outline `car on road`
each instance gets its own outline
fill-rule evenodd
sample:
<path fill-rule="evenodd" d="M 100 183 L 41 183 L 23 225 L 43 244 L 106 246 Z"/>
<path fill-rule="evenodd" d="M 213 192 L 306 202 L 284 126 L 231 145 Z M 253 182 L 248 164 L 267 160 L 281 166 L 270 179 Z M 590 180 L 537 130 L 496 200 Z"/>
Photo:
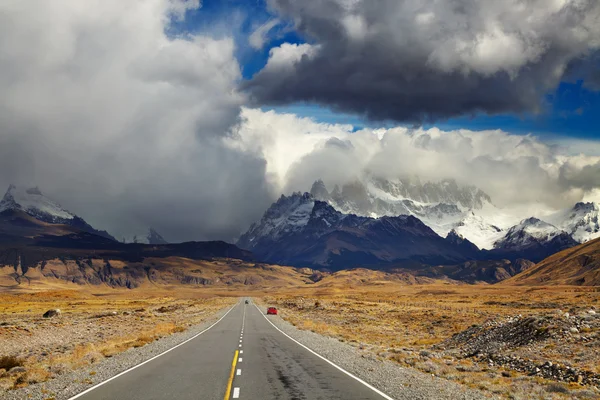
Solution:
<path fill-rule="evenodd" d="M 245 304 L 249 304 L 249 300 L 245 300 Z"/>
<path fill-rule="evenodd" d="M 267 315 L 277 315 L 278 311 L 277 308 L 273 307 L 268 307 L 267 311 Z"/>

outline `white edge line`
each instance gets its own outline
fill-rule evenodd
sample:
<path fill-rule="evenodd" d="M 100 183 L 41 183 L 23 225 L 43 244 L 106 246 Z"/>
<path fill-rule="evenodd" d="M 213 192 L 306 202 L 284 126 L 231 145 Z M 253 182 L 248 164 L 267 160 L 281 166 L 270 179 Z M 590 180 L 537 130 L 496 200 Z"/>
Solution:
<path fill-rule="evenodd" d="M 371 385 L 360 378 L 347 371 L 341 367 L 324 357 L 298 341 L 287 334 L 280 329 L 268 319 L 258 307 L 254 304 L 255 306 L 268 323 L 272 325 L 274 328 L 294 342 L 334 367 L 357 381 L 375 392 L 384 398 L 388 400 L 394 400 L 393 398 Z"/>
<path fill-rule="evenodd" d="M 118 374 L 83 391 L 74 396 L 69 398 L 68 400 L 72 400 L 76 399 L 121 376 L 144 365 L 165 354 L 179 347 L 196 338 L 210 329 L 220 322 L 224 317 L 238 305 L 237 303 L 229 309 L 225 314 L 214 323 L 212 325 L 188 339 L 149 359 L 126 370 Z"/>

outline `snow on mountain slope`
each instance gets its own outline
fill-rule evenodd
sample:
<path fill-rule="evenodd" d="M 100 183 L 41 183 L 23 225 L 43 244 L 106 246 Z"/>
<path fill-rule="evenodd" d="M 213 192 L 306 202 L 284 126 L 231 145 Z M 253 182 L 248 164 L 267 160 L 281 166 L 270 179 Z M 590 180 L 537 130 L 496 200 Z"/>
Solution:
<path fill-rule="evenodd" d="M 533 244 L 549 242 L 558 237 L 567 233 L 553 225 L 536 218 L 532 217 L 522 221 L 517 225 L 511 227 L 503 238 L 495 242 L 495 248 L 509 248 L 514 249 L 525 248 Z"/>
<path fill-rule="evenodd" d="M 489 196 L 475 186 L 461 186 L 452 180 L 445 180 L 435 183 L 428 182 L 424 183 L 417 179 L 386 180 L 381 178 L 367 177 L 364 182 L 358 181 L 344 185 L 340 188 L 337 184 L 329 193 L 323 181 L 319 180 L 314 183 L 310 193 L 317 199 L 327 202 L 340 212 L 376 218 L 385 216 L 411 215 L 418 218 L 439 235 L 445 238 L 452 229 L 482 249 L 492 249 L 495 241 L 502 237 L 505 230 L 517 223 L 518 219 L 502 212 L 492 204 Z"/>
<path fill-rule="evenodd" d="M 239 240 L 250 249 L 252 243 L 258 238 L 270 237 L 274 241 L 287 234 L 300 231 L 308 224 L 315 202 L 314 198 L 307 193 L 301 194 L 295 193 L 288 197 L 282 195 L 279 200 L 271 205 L 258 223 L 254 223 L 244 235 Z"/>
<path fill-rule="evenodd" d="M 54 223 L 62 223 L 68 220 L 73 220 L 75 216 L 61 207 L 58 203 L 44 196 L 37 187 L 27 189 L 10 185 L 6 193 L 0 203 L 0 212 L 11 209 L 24 211 L 30 215 L 45 222 Z"/>
<path fill-rule="evenodd" d="M 600 237 L 600 219 L 599 221 L 600 208 L 598 204 L 593 202 L 578 202 L 573 208 L 559 211 L 544 218 L 544 219 L 572 235 L 575 240 L 581 243 Z"/>
<path fill-rule="evenodd" d="M 462 262 L 477 256 L 479 251 L 472 243 L 456 235 L 448 240 L 441 237 L 416 217 L 410 215 L 390 216 L 375 218 L 342 213 L 326 202 L 317 200 L 309 193 L 295 193 L 288 197 L 283 196 L 268 209 L 258 223 L 253 224 L 247 232 L 241 236 L 236 245 L 252 251 L 255 255 L 268 262 L 296 265 L 317 265 L 330 268 L 345 268 L 361 265 L 375 265 L 399 261 L 414 260 L 419 262 L 444 263 Z"/>
<path fill-rule="evenodd" d="M 472 212 L 470 212 L 460 221 L 454 229 L 457 233 L 466 238 L 481 249 L 491 249 L 494 247 L 494 243 L 503 237 L 506 232 L 505 229 L 490 223 L 483 217 Z"/>
<path fill-rule="evenodd" d="M 437 204 L 442 203 L 449 204 L 453 204 L 465 209 L 478 209 L 483 207 L 484 203 L 491 203 L 490 197 L 485 193 L 479 189 L 473 186 L 459 186 L 456 181 L 450 179 L 446 179 L 439 182 L 427 182 L 423 183 L 418 179 L 401 179 L 391 180 L 373 177 L 367 180 L 367 187 L 372 193 L 378 189 L 383 196 L 379 198 L 392 201 L 397 200 L 409 199 L 414 202 L 426 204 Z"/>
<path fill-rule="evenodd" d="M 113 240 L 116 239 L 105 231 L 96 230 L 83 219 L 61 207 L 57 202 L 43 195 L 39 188 L 21 188 L 11 184 L 0 203 L 0 213 L 9 210 L 25 212 L 30 216 L 40 221 L 51 224 L 62 224 L 71 226 L 83 231 L 91 233 Z"/>

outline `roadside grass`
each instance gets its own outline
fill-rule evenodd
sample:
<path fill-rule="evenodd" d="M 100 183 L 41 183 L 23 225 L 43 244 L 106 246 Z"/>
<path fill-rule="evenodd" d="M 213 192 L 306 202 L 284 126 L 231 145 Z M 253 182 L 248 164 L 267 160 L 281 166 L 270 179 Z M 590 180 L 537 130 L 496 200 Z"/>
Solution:
<path fill-rule="evenodd" d="M 337 291 L 308 290 L 274 294 L 261 299 L 265 304 L 277 306 L 282 317 L 297 327 L 336 338 L 375 355 L 424 372 L 507 398 L 573 398 L 585 394 L 586 388 L 579 385 L 563 384 L 513 371 L 507 371 L 501 367 L 480 362 L 449 352 L 436 351 L 434 346 L 442 344 L 445 340 L 470 327 L 515 315 L 536 315 L 561 311 L 574 313 L 594 307 L 599 308 L 600 293 L 595 288 L 551 287 L 534 288 L 494 285 L 446 285 L 361 287 L 352 285 L 347 287 L 339 287 Z M 575 341 L 567 344 L 549 340 L 537 344 L 517 349 L 515 354 L 540 362 L 550 360 L 596 372 L 600 366 L 600 348 Z M 600 333 L 584 327 L 583 334 L 600 339 Z M 596 389 L 595 396 L 600 397 L 600 393 Z"/>
<path fill-rule="evenodd" d="M 0 304 L 0 351 L 8 347 L 10 354 L 0 357 L 0 390 L 16 389 L 35 383 L 44 382 L 58 375 L 99 363 L 105 358 L 112 357 L 128 349 L 141 347 L 172 334 L 185 331 L 190 326 L 201 322 L 218 310 L 234 303 L 236 298 L 207 297 L 203 294 L 194 299 L 147 295 L 143 297 L 130 292 L 118 291 L 105 296 L 57 291 L 0 296 L 8 301 Z M 78 340 L 73 342 L 59 338 L 58 330 L 67 332 L 71 329 L 88 329 L 89 337 L 77 336 Z M 25 337 L 31 336 L 54 340 L 38 347 L 20 345 Z M 64 312 L 59 316 L 51 319 L 41 318 L 42 313 L 51 308 L 59 308 Z"/>

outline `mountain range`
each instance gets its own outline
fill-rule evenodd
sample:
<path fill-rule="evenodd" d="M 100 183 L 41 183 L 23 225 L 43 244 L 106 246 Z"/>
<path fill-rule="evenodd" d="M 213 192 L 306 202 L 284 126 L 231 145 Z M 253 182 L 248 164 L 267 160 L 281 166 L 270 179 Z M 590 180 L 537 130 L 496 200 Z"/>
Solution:
<path fill-rule="evenodd" d="M 141 261 L 146 257 L 180 256 L 195 259 L 225 256 L 278 264 L 332 270 L 362 267 L 407 273 L 436 278 L 447 278 L 469 282 L 496 282 L 525 271 L 537 262 L 557 252 L 574 246 L 598 235 L 598 205 L 594 203 L 578 203 L 571 209 L 550 214 L 545 220 L 533 217 L 525 219 L 511 226 L 496 223 L 507 218 L 492 203 L 490 196 L 473 186 L 461 186 L 450 180 L 425 184 L 407 180 L 389 181 L 371 179 L 368 184 L 357 182 L 328 190 L 323 181 L 316 181 L 309 192 L 282 196 L 237 241 L 238 247 L 221 242 L 192 242 L 169 245 L 157 231 L 150 228 L 144 243 L 120 243 L 105 231 L 97 230 L 80 217 L 70 212 L 35 188 L 24 189 L 11 185 L 0 203 L 0 260 L 6 265 L 33 265 L 51 257 L 102 257 L 109 254 L 121 259 Z M 489 249 L 476 246 L 484 236 L 488 240 L 493 235 L 497 236 Z"/>
<path fill-rule="evenodd" d="M 493 205 L 490 196 L 474 186 L 461 186 L 451 179 L 435 183 L 422 183 L 418 181 L 367 178 L 365 182 L 357 181 L 329 190 L 320 179 L 313 184 L 310 192 L 283 196 L 266 211 L 261 220 L 252 225 L 238 240 L 238 246 L 250 250 L 265 261 L 337 269 L 361 265 L 381 266 L 410 261 L 428 264 L 450 264 L 476 260 L 507 260 L 512 262 L 525 258 L 537 262 L 556 252 L 600 236 L 598 222 L 598 205 L 594 203 L 578 203 L 571 209 L 548 215 L 552 223 L 533 217 L 511 224 L 515 220 Z"/>
<path fill-rule="evenodd" d="M 150 228 L 147 239 L 148 243 L 123 243 L 116 240 L 105 231 L 96 230 L 84 220 L 61 207 L 58 203 L 43 195 L 38 188 L 21 189 L 11 185 L 0 203 L 0 267 L 8 266 L 25 274 L 29 268 L 39 266 L 48 260 L 58 259 L 62 260 L 107 259 L 134 262 L 142 262 L 147 258 L 183 257 L 194 260 L 202 260 L 223 257 L 244 260 L 253 260 L 252 254 L 231 244 L 220 241 L 192 242 L 169 244 L 154 230 Z"/>
<path fill-rule="evenodd" d="M 0 202 L 0 213 L 19 212 L 23 212 L 35 219 L 44 223 L 65 225 L 82 231 L 91 233 L 108 239 L 117 240 L 107 232 L 95 229 L 80 217 L 62 208 L 58 203 L 47 197 L 40 191 L 38 187 L 28 188 L 22 188 L 11 184 Z"/>
<path fill-rule="evenodd" d="M 598 206 L 593 203 L 578 203 L 571 209 L 551 214 L 547 219 L 555 224 L 534 217 L 525 219 L 506 229 L 498 228 L 502 234 L 491 249 L 481 249 L 459 232 L 475 211 L 493 207 L 488 195 L 473 187 L 461 187 L 450 181 L 425 185 L 421 190 L 413 184 L 408 191 L 400 192 L 399 186 L 386 185 L 379 181 L 380 188 L 392 188 L 396 196 L 413 196 L 420 201 L 405 198 L 400 206 L 389 199 L 379 201 L 357 184 L 328 191 L 322 181 L 316 181 L 310 193 L 294 193 L 289 196 L 281 196 L 239 240 L 238 245 L 250 252 L 224 242 L 191 242 L 169 245 L 156 230 L 150 228 L 144 243 L 120 243 L 106 232 L 97 230 L 85 221 L 42 194 L 38 188 L 21 189 L 11 185 L 0 203 L 0 265 L 15 269 L 11 276 L 18 281 L 36 276 L 31 267 L 45 277 L 44 264 L 61 260 L 68 270 L 52 269 L 51 274 L 59 274 L 62 279 L 129 287 L 139 285 L 144 270 L 148 269 L 147 260 L 160 260 L 162 274 L 171 274 L 170 264 L 173 257 L 194 260 L 206 260 L 224 257 L 250 261 L 254 260 L 302 267 L 309 266 L 327 270 L 345 270 L 358 267 L 384 270 L 395 276 L 402 276 L 409 280 L 438 279 L 475 283 L 504 281 L 519 284 L 539 284 L 551 282 L 555 275 L 563 277 L 560 282 L 588 285 L 597 283 L 597 249 L 600 238 L 575 248 L 579 241 L 598 234 Z M 450 219 L 460 214 L 464 218 L 443 237 L 424 221 Z M 376 216 L 376 211 L 389 210 L 404 207 L 412 214 Z M 116 275 L 112 273 L 114 264 L 134 263 L 137 267 L 128 271 L 126 267 Z M 340 211 L 345 208 L 372 214 L 367 216 Z M 530 260 L 538 261 L 562 249 L 566 249 L 536 265 Z M 73 260 L 80 272 L 69 269 L 69 260 Z M 100 268 L 95 265 L 102 260 L 112 260 Z M 357 193 L 362 193 L 362 203 L 357 203 Z M 200 281 L 195 277 L 190 282 Z"/>

